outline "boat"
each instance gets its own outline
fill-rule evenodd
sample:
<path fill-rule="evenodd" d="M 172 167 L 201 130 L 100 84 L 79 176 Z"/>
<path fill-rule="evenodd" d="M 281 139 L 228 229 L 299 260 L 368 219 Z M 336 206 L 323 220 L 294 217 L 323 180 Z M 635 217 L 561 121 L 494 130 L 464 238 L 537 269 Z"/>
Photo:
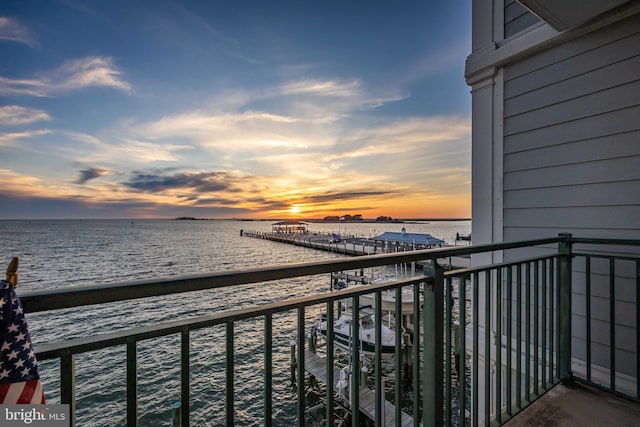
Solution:
<path fill-rule="evenodd" d="M 375 339 L 376 331 L 375 333 L 376 323 L 375 318 L 372 314 L 360 312 L 359 320 L 360 352 L 370 356 L 375 356 L 375 350 L 376 346 Z M 344 312 L 334 322 L 334 341 L 335 345 L 349 352 L 352 344 L 351 339 L 353 327 L 353 319 L 350 313 Z M 396 346 L 396 333 L 384 324 L 380 324 L 381 332 L 381 345 L 380 351 L 383 358 L 391 357 L 394 354 Z M 313 326 L 321 335 L 327 338 L 327 327 L 326 314 L 323 314 L 321 320 Z"/>
<path fill-rule="evenodd" d="M 405 315 L 413 313 L 414 303 L 414 293 L 413 286 L 404 286 L 401 291 L 401 314 Z M 381 310 L 386 313 L 395 313 L 396 309 L 396 290 L 393 289 L 381 291 Z M 375 293 L 360 295 L 360 303 L 363 305 L 370 305 L 375 308 Z M 371 284 L 378 284 L 395 280 L 390 278 L 382 278 L 371 281 Z M 421 294 L 419 297 L 421 304 L 423 298 Z"/>

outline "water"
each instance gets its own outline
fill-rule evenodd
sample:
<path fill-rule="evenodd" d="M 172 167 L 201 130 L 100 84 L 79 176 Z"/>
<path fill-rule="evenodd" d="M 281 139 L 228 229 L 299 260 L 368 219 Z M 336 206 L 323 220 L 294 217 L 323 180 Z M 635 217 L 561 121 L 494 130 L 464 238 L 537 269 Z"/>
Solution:
<path fill-rule="evenodd" d="M 270 221 L 83 220 L 30 221 L 0 221 L 0 236 L 4 244 L 2 254 L 7 264 L 14 255 L 20 258 L 19 292 L 169 276 L 186 275 L 334 258 L 340 255 L 263 240 L 240 236 L 240 230 L 271 231 Z M 315 276 L 277 282 L 190 293 L 27 315 L 34 345 L 80 337 L 218 312 L 229 309 L 287 299 L 327 291 L 329 284 L 329 277 Z M 121 346 L 101 351 L 78 355 L 76 360 L 77 382 L 76 387 L 78 425 L 109 426 L 125 424 L 126 377 L 125 348 Z M 171 425 L 171 404 L 180 398 L 180 347 L 178 335 L 140 342 L 138 349 L 138 410 L 141 426 Z M 201 426 L 222 424 L 224 419 L 224 327 L 193 331 L 190 338 L 191 364 L 191 424 Z M 236 323 L 236 425 L 262 425 L 263 325 L 261 318 Z M 274 414 L 280 425 L 292 425 L 295 421 L 294 392 L 289 383 L 289 341 L 295 337 L 295 317 L 292 312 L 274 316 L 273 360 L 274 396 Z M 310 231 L 352 234 L 367 237 L 387 231 L 397 231 L 404 226 L 408 232 L 427 233 L 453 244 L 456 232 L 470 233 L 470 221 L 404 224 L 360 223 L 311 223 Z M 45 361 L 39 365 L 48 403 L 59 403 L 59 367 L 57 362 Z M 320 311 L 308 312 L 309 321 Z"/>

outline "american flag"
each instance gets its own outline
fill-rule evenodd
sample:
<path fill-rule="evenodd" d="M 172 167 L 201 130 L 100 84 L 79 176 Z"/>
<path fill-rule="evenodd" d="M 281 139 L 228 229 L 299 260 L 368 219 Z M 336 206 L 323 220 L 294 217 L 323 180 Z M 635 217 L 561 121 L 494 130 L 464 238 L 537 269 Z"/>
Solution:
<path fill-rule="evenodd" d="M 2 280 L 0 284 L 0 404 L 46 404 L 42 385 L 39 377 L 37 363 L 22 306 L 13 286 L 10 282 Z"/>

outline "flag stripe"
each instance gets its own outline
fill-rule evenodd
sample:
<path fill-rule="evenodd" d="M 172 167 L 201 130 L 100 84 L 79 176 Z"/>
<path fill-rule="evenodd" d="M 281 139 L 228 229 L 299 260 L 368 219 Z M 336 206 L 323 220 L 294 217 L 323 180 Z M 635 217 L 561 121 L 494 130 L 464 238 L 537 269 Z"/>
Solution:
<path fill-rule="evenodd" d="M 26 381 L 17 403 L 32 403 L 32 399 L 35 390 L 39 381 L 35 380 L 37 381 Z"/>
<path fill-rule="evenodd" d="M 2 404 L 14 404 L 18 403 L 26 382 L 18 382 L 20 383 L 2 384 L 3 388 L 2 393 Z"/>

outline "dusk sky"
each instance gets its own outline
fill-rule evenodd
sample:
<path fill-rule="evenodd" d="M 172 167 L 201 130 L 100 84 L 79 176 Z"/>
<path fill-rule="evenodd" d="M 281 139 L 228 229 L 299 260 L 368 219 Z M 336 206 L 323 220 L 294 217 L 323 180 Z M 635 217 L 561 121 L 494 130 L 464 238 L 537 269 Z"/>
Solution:
<path fill-rule="evenodd" d="M 0 7 L 0 219 L 73 218 L 169 218 L 188 215 L 203 218 L 321 218 L 327 215 L 362 214 L 366 219 L 384 215 L 399 218 L 470 217 L 471 97 L 464 79 L 464 63 L 471 47 L 471 1 L 379 1 L 221 1 L 136 1 L 3 1 Z"/>

